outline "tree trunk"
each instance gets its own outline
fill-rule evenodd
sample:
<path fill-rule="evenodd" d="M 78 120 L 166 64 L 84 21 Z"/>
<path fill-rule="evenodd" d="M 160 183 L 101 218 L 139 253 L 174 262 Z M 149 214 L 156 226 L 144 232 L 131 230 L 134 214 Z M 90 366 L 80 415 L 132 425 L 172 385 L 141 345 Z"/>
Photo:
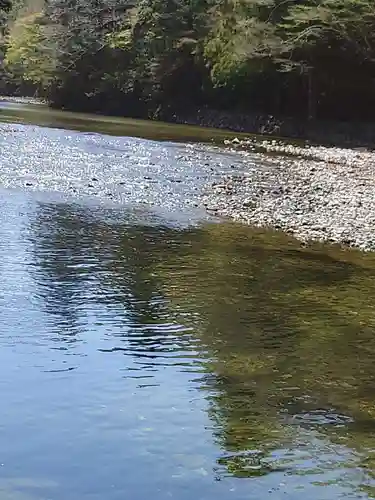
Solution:
<path fill-rule="evenodd" d="M 308 99 L 308 120 L 311 121 L 316 119 L 316 105 L 315 92 L 314 83 L 313 72 L 313 68 L 309 67 L 307 71 L 307 83 L 308 89 L 307 87 Z"/>

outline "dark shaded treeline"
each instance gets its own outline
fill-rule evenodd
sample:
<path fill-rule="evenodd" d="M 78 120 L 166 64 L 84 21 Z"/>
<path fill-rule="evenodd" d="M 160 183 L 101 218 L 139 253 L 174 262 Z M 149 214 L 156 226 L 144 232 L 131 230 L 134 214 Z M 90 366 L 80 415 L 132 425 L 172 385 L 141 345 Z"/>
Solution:
<path fill-rule="evenodd" d="M 98 0 L 13 0 L 13 5 L 2 0 L 2 86 L 4 92 L 34 94 L 46 97 L 52 106 L 73 110 L 102 112 L 119 115 L 168 119 L 200 109 L 217 109 L 225 111 L 257 112 L 305 119 L 372 120 L 375 107 L 375 6 L 372 0 Z"/>

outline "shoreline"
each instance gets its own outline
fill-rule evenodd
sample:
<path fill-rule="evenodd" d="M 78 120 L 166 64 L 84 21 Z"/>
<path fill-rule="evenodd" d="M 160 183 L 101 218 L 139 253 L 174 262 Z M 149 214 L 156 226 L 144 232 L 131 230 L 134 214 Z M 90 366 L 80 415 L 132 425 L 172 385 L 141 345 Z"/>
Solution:
<path fill-rule="evenodd" d="M 211 214 L 258 227 L 271 228 L 285 232 L 304 242 L 315 241 L 327 242 L 368 251 L 375 251 L 375 153 L 362 146 L 356 148 L 324 146 L 315 146 L 299 141 L 275 139 L 269 136 L 258 137 L 246 139 L 234 139 L 224 141 L 224 146 L 237 154 L 241 164 L 241 168 L 225 174 L 227 176 L 207 186 L 200 200 L 202 205 Z M 30 103 L 30 98 L 4 98 L 8 101 Z M 219 170 L 216 178 L 220 178 Z"/>
<path fill-rule="evenodd" d="M 275 139 L 293 142 L 314 144 L 329 147 L 341 146 L 347 148 L 357 147 L 370 149 L 375 148 L 375 124 L 371 122 L 343 122 L 324 120 L 307 121 L 296 117 L 275 116 L 267 114 L 249 112 L 245 113 L 231 112 L 206 108 L 192 110 L 188 115 L 184 113 L 165 113 L 160 116 L 160 120 L 172 123 L 212 128 L 245 134 L 254 135 L 266 139 Z"/>
<path fill-rule="evenodd" d="M 267 139 L 273 138 L 305 143 L 334 147 L 338 145 L 345 147 L 375 148 L 375 124 L 371 122 L 342 122 L 330 120 L 318 120 L 308 121 L 299 117 L 281 116 L 274 116 L 266 113 L 249 111 L 244 113 L 233 111 L 221 110 L 203 106 L 191 109 L 188 113 L 184 110 L 164 109 L 157 115 L 150 117 L 132 116 L 121 113 L 107 115 L 105 111 L 72 109 L 66 110 L 79 113 L 83 112 L 99 116 L 107 116 L 140 119 L 182 125 L 188 125 L 214 129 L 237 133 L 253 135 Z M 48 102 L 40 98 L 13 95 L 9 96 L 0 95 L 0 100 L 15 104 L 45 105 L 49 107 Z"/>
<path fill-rule="evenodd" d="M 8 96 L 0 95 L 0 102 L 8 102 L 12 104 L 34 105 L 46 105 L 49 104 L 45 101 L 39 98 L 28 97 L 14 96 Z"/>
<path fill-rule="evenodd" d="M 244 172 L 227 176 L 218 183 L 208 185 L 203 196 L 203 204 L 210 213 L 257 227 L 272 228 L 292 235 L 304 243 L 316 241 L 330 243 L 366 251 L 375 251 L 375 153 L 362 150 L 305 146 L 301 147 L 274 141 L 263 141 L 263 148 L 269 155 L 265 157 L 253 140 L 245 141 L 230 141 L 234 150 L 242 149 L 237 153 L 249 158 L 248 166 Z M 265 158 L 263 168 L 251 161 L 258 156 Z"/>

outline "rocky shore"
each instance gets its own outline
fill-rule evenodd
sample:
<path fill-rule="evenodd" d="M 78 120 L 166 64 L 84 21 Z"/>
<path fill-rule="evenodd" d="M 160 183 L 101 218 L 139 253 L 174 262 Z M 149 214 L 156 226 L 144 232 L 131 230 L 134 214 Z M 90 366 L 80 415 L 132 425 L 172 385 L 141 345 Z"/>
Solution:
<path fill-rule="evenodd" d="M 275 141 L 263 141 L 259 143 L 252 140 L 244 141 L 234 140 L 226 143 L 228 147 L 238 149 L 240 155 L 249 156 L 248 168 L 241 173 L 227 176 L 207 187 L 203 200 L 206 207 L 210 212 L 255 226 L 275 228 L 289 233 L 303 241 L 316 240 L 336 243 L 365 250 L 375 250 L 375 153 L 365 150 L 317 147 L 308 146 L 302 147 Z M 264 157 L 262 169 L 254 160 L 257 156 Z"/>
<path fill-rule="evenodd" d="M 16 96 L 1 96 L 0 94 L 0 102 L 6 102 L 14 104 L 21 104 L 25 105 L 29 104 L 32 105 L 47 104 L 46 102 L 39 98 L 26 97 Z"/>
<path fill-rule="evenodd" d="M 320 240 L 375 251 L 375 153 L 363 147 L 355 149 L 306 145 L 271 139 L 230 140 L 226 144 L 227 149 L 236 154 L 222 155 L 222 150 L 199 148 L 187 145 L 184 152 L 172 144 L 155 143 L 151 152 L 149 143 L 146 149 L 139 140 L 89 136 L 82 143 L 80 136 L 72 132 L 66 134 L 53 130 L 29 128 L 26 137 L 22 126 L 2 126 L 0 139 L 3 162 L 0 183 L 7 187 L 25 186 L 29 189 L 56 190 L 91 196 L 95 195 L 109 197 L 114 201 L 139 202 L 154 206 L 171 204 L 185 210 L 187 205 L 200 208 L 202 199 L 198 194 L 208 182 L 202 201 L 210 213 L 261 227 L 272 227 L 292 234 L 303 241 Z M 134 167 L 123 170 L 124 157 L 116 154 L 117 148 L 128 151 L 126 162 Z M 91 149 L 97 151 L 103 149 L 100 162 Z M 78 164 L 82 169 L 78 176 Z M 89 171 L 87 165 L 93 166 Z"/>
<path fill-rule="evenodd" d="M 166 112 L 159 118 L 165 121 L 181 124 L 192 125 L 229 130 L 240 133 L 245 133 L 310 141 L 312 143 L 328 146 L 340 145 L 346 147 L 360 146 L 365 147 L 373 147 L 375 143 L 375 130 L 374 123 L 360 122 L 343 122 L 323 120 L 304 120 L 300 118 L 283 116 L 276 117 L 271 115 L 258 113 L 216 110 L 205 107 L 201 109 L 192 109 L 190 113 L 182 112 Z"/>

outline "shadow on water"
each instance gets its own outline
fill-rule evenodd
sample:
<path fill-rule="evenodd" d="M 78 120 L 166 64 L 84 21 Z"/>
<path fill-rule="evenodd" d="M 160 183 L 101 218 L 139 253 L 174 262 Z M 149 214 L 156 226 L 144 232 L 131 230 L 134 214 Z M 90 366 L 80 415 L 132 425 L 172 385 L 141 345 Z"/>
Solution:
<path fill-rule="evenodd" d="M 147 225 L 124 212 L 86 210 L 84 206 L 39 204 L 31 218 L 28 235 L 32 248 L 29 270 L 35 283 L 35 296 L 49 318 L 51 339 L 68 351 L 78 343 L 84 356 L 90 356 L 90 346 L 116 366 L 120 357 L 119 374 L 139 382 L 138 388 L 162 386 L 168 408 L 183 400 L 183 387 L 189 386 L 189 402 L 202 396 L 208 419 L 203 428 L 190 423 L 191 407 L 182 405 L 184 437 L 168 420 L 163 424 L 182 448 L 189 442 L 188 455 L 194 455 L 196 448 L 205 457 L 199 469 L 203 476 L 219 484 L 214 488 L 191 476 L 182 483 L 187 490 L 186 497 L 209 498 L 259 498 L 282 493 L 288 498 L 300 498 L 301 492 L 310 499 L 355 498 L 375 497 L 374 481 L 375 465 L 375 401 L 374 397 L 375 321 L 375 260 L 374 256 L 319 246 L 308 249 L 277 233 L 266 233 L 231 224 L 210 224 L 196 228 L 175 228 L 163 222 Z M 169 484 L 171 472 L 163 471 L 161 487 L 184 499 L 183 493 Z M 201 442 L 204 431 L 209 431 L 214 443 Z M 174 369 L 162 382 L 158 378 L 165 370 Z M 179 383 L 176 373 L 185 374 L 188 378 Z M 215 489 L 230 479 L 229 488 Z M 259 482 L 248 484 L 246 478 Z"/>

